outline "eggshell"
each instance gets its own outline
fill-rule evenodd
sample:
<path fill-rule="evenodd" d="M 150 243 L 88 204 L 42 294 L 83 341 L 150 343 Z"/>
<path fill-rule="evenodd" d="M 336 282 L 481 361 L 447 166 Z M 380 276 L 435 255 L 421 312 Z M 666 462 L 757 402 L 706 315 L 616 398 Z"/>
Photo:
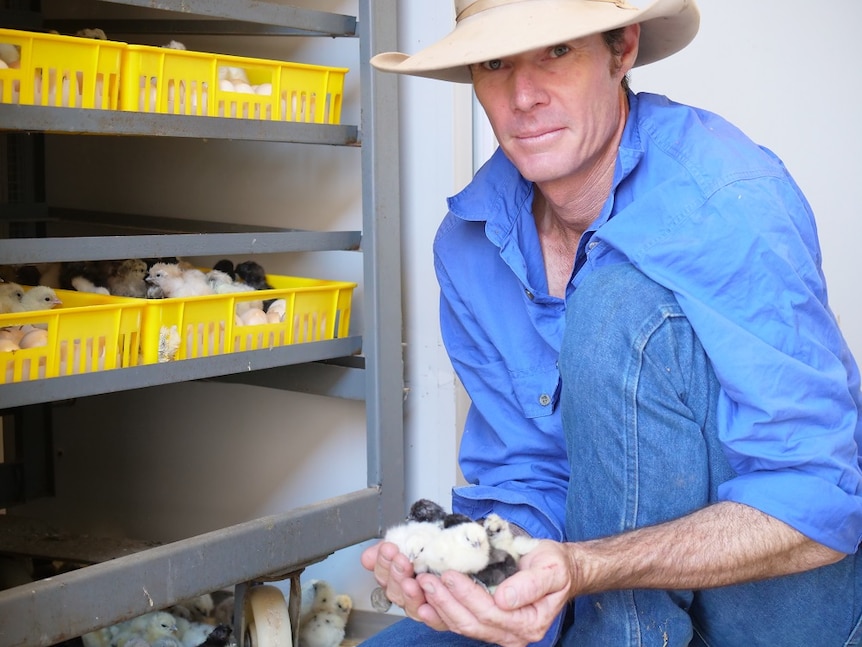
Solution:
<path fill-rule="evenodd" d="M 10 340 L 17 346 L 21 338 L 33 328 L 14 327 L 10 328 L 6 328 L 0 329 L 0 339 Z"/>
<path fill-rule="evenodd" d="M 268 311 L 266 314 L 268 323 L 282 323 L 284 319 L 284 315 L 276 311 Z"/>
<path fill-rule="evenodd" d="M 22 337 L 19 343 L 20 349 L 43 347 L 48 344 L 48 335 L 47 331 L 39 329 L 34 329 Z"/>
<path fill-rule="evenodd" d="M 266 315 L 261 309 L 253 308 L 242 314 L 241 317 L 244 325 L 256 325 L 269 323 Z"/>
<path fill-rule="evenodd" d="M 17 343 L 10 339 L 6 338 L 0 338 L 0 352 L 5 352 L 19 350 L 20 348 Z"/>

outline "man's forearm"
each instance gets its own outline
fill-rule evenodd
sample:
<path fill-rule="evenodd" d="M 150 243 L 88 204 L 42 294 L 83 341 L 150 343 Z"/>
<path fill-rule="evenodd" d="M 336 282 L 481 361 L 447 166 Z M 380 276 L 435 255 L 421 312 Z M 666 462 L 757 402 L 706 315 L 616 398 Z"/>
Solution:
<path fill-rule="evenodd" d="M 813 541 L 786 524 L 755 509 L 738 503 L 722 502 L 673 521 L 632 531 L 611 537 L 568 545 L 570 557 L 580 590 L 572 591 L 573 595 L 617 589 L 649 588 L 658 589 L 701 589 L 734 584 L 795 573 L 837 562 L 846 555 Z"/>

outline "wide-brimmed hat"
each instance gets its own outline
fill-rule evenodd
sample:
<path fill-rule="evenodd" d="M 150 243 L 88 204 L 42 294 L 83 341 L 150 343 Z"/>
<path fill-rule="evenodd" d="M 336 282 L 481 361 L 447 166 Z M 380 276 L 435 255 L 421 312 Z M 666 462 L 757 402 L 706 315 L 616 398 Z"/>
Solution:
<path fill-rule="evenodd" d="M 396 52 L 385 52 L 372 57 L 371 65 L 384 71 L 458 82 L 471 82 L 468 65 L 514 55 L 542 47 L 547 47 L 641 22 L 640 46 L 635 65 L 642 65 L 662 59 L 682 49 L 694 38 L 699 26 L 699 12 L 694 0 L 455 0 L 456 26 L 446 37 L 413 55 Z"/>

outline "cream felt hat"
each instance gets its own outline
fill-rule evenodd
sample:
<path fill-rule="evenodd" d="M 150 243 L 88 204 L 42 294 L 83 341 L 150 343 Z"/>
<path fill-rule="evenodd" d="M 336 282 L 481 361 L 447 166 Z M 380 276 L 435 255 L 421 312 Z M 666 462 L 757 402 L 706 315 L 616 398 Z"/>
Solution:
<path fill-rule="evenodd" d="M 385 52 L 372 57 L 371 65 L 384 71 L 458 82 L 471 82 L 468 65 L 517 54 L 543 47 L 548 47 L 593 34 L 600 33 L 641 22 L 641 32 L 639 52 L 635 65 L 643 65 L 666 57 L 682 49 L 694 38 L 699 26 L 699 12 L 694 0 L 455 0 L 456 26 L 446 37 L 413 55 L 396 52 Z"/>

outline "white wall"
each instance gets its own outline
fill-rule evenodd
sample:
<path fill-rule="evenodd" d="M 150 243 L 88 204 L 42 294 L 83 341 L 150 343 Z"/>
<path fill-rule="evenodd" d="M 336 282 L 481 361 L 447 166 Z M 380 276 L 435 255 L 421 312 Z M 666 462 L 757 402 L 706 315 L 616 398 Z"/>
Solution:
<path fill-rule="evenodd" d="M 854 193 L 862 173 L 862 123 L 858 118 L 862 92 L 854 66 L 858 24 L 862 21 L 862 4 L 854 0 L 840 0 L 822 5 L 800 0 L 701 0 L 702 29 L 692 44 L 675 57 L 632 72 L 633 89 L 663 93 L 676 100 L 711 109 L 737 124 L 754 139 L 780 155 L 813 206 L 817 218 L 832 306 L 856 357 L 862 359 L 862 312 L 857 278 L 862 268 L 858 247 L 862 236 L 862 221 Z"/>

